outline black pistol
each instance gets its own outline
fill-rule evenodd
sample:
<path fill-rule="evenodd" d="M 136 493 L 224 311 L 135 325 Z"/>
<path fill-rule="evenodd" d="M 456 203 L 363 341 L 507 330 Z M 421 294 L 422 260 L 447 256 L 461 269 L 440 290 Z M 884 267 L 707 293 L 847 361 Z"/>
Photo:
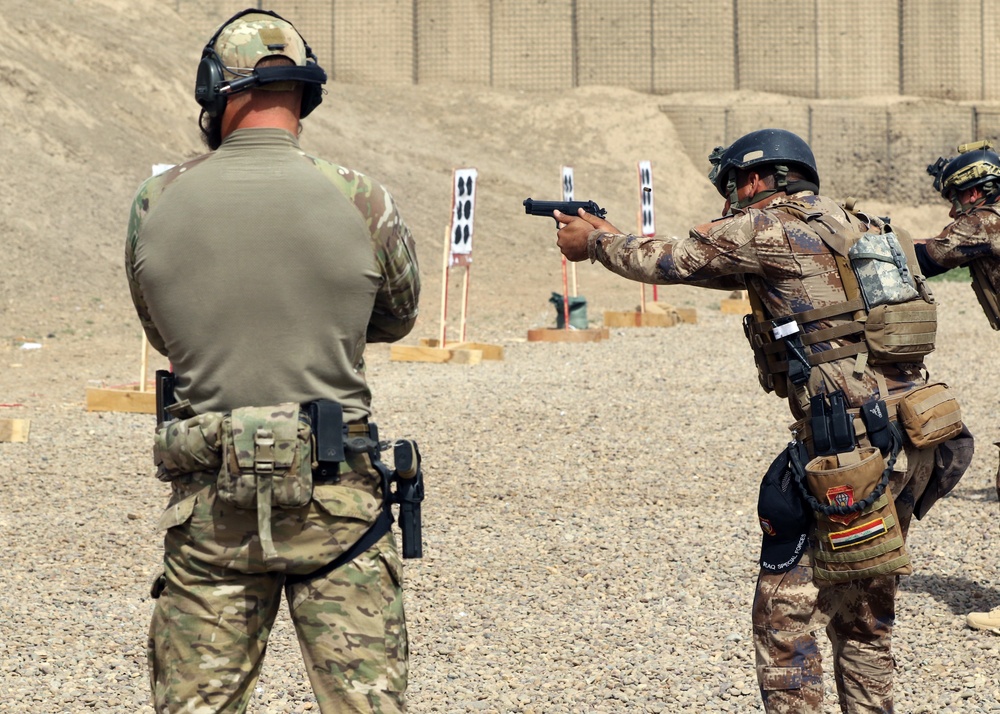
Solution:
<path fill-rule="evenodd" d="M 607 211 L 593 201 L 541 201 L 528 198 L 523 201 L 526 214 L 554 218 L 553 212 L 557 210 L 567 215 L 576 216 L 582 207 L 586 212 L 601 218 L 605 218 Z"/>
<path fill-rule="evenodd" d="M 173 405 L 176 400 L 174 392 L 175 382 L 175 376 L 172 371 L 164 370 L 156 370 L 155 375 L 156 401 L 156 407 L 157 425 L 163 424 L 171 418 L 167 412 L 167 408 Z"/>
<path fill-rule="evenodd" d="M 422 558 L 422 548 L 421 502 L 424 498 L 424 487 L 420 455 L 416 442 L 411 440 L 398 440 L 393 444 L 394 464 L 393 480 L 397 484 L 393 499 L 400 506 L 398 522 L 401 532 L 403 558 Z"/>

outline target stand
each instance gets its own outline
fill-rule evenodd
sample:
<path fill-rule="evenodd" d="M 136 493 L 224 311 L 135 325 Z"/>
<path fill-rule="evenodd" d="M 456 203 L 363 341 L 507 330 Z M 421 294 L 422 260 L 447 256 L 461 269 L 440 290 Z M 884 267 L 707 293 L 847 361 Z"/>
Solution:
<path fill-rule="evenodd" d="M 148 361 L 150 345 L 144 332 L 142 338 L 140 374 L 138 383 L 134 385 L 127 385 L 115 387 L 86 387 L 85 404 L 87 411 L 105 411 L 156 414 L 156 398 L 155 387 L 151 390 L 148 378 Z"/>
<path fill-rule="evenodd" d="M 445 231 L 440 324 L 440 332 L 438 339 L 422 338 L 417 345 L 391 345 L 389 358 L 394 361 L 463 364 L 477 364 L 484 360 L 503 360 L 503 348 L 497 345 L 466 341 L 467 314 L 472 256 L 474 214 L 478 173 L 475 168 L 454 169 L 451 220 Z M 461 341 L 448 344 L 446 337 L 449 278 L 453 267 L 463 268 L 462 293 L 462 306 L 460 322 Z"/>
<path fill-rule="evenodd" d="M 578 298 L 576 263 L 571 263 L 563 256 L 561 260 L 563 297 L 562 311 L 563 327 L 541 327 L 528 329 L 527 342 L 556 342 L 573 343 L 596 342 L 610 338 L 608 327 L 586 328 L 574 328 L 571 323 L 570 297 Z M 564 201 L 573 201 L 575 190 L 574 169 L 570 166 L 563 166 L 561 170 L 561 183 L 562 197 Z"/>

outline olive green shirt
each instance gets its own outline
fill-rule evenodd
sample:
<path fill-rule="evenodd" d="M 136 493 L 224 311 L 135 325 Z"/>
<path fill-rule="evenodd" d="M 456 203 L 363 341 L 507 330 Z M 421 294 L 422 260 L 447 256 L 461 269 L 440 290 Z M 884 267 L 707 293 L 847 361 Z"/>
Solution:
<path fill-rule="evenodd" d="M 241 129 L 228 136 L 218 149 L 145 181 L 132 203 L 126 246 L 126 273 L 134 305 L 151 344 L 169 359 L 176 375 L 176 399 L 188 399 L 198 413 L 326 398 L 340 402 L 349 421 L 369 416 L 372 397 L 365 378 L 364 352 L 367 342 L 399 340 L 411 330 L 417 315 L 419 272 L 412 238 L 388 191 L 366 176 L 305 154 L 293 136 L 282 129 Z"/>

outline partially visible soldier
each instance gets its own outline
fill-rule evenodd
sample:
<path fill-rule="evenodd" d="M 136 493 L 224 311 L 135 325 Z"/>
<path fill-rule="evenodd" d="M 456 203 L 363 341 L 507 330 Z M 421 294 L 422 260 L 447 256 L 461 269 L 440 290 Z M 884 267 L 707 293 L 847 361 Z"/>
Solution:
<path fill-rule="evenodd" d="M 744 322 L 764 389 L 787 399 L 794 419 L 792 444 L 775 460 L 761 484 L 757 509 L 763 533 L 759 573 L 752 615 L 758 683 L 767 712 L 822 712 L 824 691 L 817 632 L 825 630 L 833 645 L 833 669 L 841 709 L 845 712 L 891 712 L 894 662 L 891 650 L 897 575 L 912 572 L 904 541 L 912 516 L 920 517 L 958 481 L 972 457 L 972 436 L 964 429 L 955 402 L 937 386 L 928 386 L 922 361 L 934 343 L 934 304 L 903 255 L 913 247 L 885 221 L 819 195 L 819 176 L 811 149 L 800 137 L 784 130 L 768 129 L 750 133 L 713 152 L 710 178 L 725 200 L 724 218 L 692 228 L 688 237 L 667 239 L 625 235 L 608 222 L 582 211 L 575 217 L 556 212 L 559 248 L 570 261 L 592 260 L 629 279 L 658 284 L 686 283 L 727 290 L 746 285 L 754 312 Z M 948 405 L 934 416 L 948 427 L 930 437 L 903 415 L 932 403 Z M 905 442 L 899 435 L 903 421 L 908 421 Z"/>
<path fill-rule="evenodd" d="M 992 328 L 1000 331 L 1000 308 L 997 296 L 1000 285 L 1000 204 L 1000 158 L 988 140 L 958 146 L 958 156 L 949 158 L 941 157 L 926 169 L 934 177 L 934 188 L 953 205 L 949 215 L 953 220 L 936 238 L 916 240 L 916 252 L 922 272 L 929 278 L 962 266 L 968 266 L 972 277 L 972 286 Z"/>
<path fill-rule="evenodd" d="M 157 429 L 153 452 L 160 479 L 171 482 L 172 498 L 158 525 L 165 530 L 163 572 L 155 581 L 148 653 L 155 712 L 244 712 L 254 690 L 283 590 L 315 695 L 323 712 L 403 712 L 409 653 L 401 590 L 401 563 L 393 534 L 386 471 L 381 461 L 364 361 L 366 342 L 396 341 L 410 332 L 417 314 L 419 274 L 411 235 L 387 190 L 364 175 L 306 154 L 299 145 L 300 120 L 320 104 L 326 76 L 295 27 L 271 11 L 248 9 L 225 21 L 204 49 L 194 92 L 203 109 L 199 122 L 210 152 L 144 182 L 131 208 L 126 247 L 126 272 L 135 308 L 152 345 L 171 361 L 177 400 Z"/>
<path fill-rule="evenodd" d="M 1000 331 L 1000 302 L 997 297 L 1000 285 L 1000 159 L 989 140 L 959 145 L 957 155 L 949 158 L 941 157 L 926 169 L 934 179 L 934 188 L 953 205 L 949 214 L 953 220 L 937 237 L 916 241 L 916 251 L 923 274 L 930 277 L 964 266 L 969 268 L 973 289 L 991 327 Z M 974 629 L 985 630 L 1000 634 L 1000 606 L 989 612 L 972 612 L 967 617 L 967 625 Z M 1000 498 L 1000 470 L 997 471 L 996 490 Z"/>

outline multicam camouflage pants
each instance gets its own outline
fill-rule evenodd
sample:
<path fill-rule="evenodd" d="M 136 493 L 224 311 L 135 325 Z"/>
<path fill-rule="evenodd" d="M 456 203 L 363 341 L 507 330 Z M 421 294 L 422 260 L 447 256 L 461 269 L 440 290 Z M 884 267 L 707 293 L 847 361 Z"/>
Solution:
<path fill-rule="evenodd" d="M 322 712 L 368 712 L 389 713 L 406 711 L 402 695 L 406 687 L 408 648 L 401 589 L 401 564 L 391 532 L 359 558 L 316 580 L 286 585 L 284 573 L 307 573 L 338 556 L 362 535 L 380 507 L 372 479 L 351 472 L 337 485 L 316 485 L 313 501 L 305 508 L 274 510 L 271 530 L 279 558 L 265 561 L 257 534 L 256 511 L 236 509 L 216 499 L 213 474 L 196 474 L 174 485 L 175 494 L 160 523 L 166 529 L 163 586 L 156 603 L 150 629 L 148 655 L 155 710 L 160 714 L 186 712 L 197 714 L 245 712 L 261 667 L 269 634 L 284 591 L 313 689 Z"/>

